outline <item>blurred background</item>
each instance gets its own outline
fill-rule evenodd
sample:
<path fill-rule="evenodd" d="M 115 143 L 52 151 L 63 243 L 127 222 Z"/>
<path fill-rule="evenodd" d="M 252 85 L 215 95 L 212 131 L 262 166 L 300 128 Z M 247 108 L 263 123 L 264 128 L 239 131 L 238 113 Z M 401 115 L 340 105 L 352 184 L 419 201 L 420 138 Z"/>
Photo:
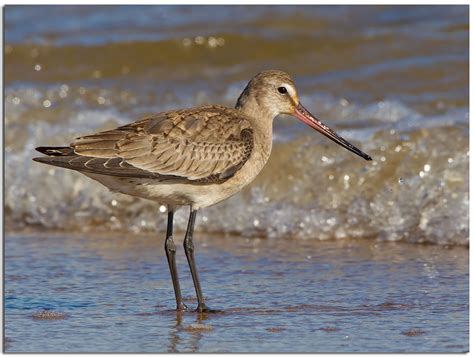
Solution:
<path fill-rule="evenodd" d="M 272 157 L 260 177 L 243 192 L 199 215 L 198 231 L 222 234 L 236 233 L 248 237 L 321 239 L 370 238 L 468 246 L 468 128 L 468 95 L 469 29 L 468 6 L 38 6 L 6 6 L 5 19 L 5 221 L 8 232 L 51 229 L 71 231 L 155 231 L 166 220 L 155 203 L 107 192 L 104 187 L 77 173 L 32 162 L 36 145 L 67 145 L 77 136 L 121 125 L 151 113 L 212 103 L 232 106 L 249 79 L 263 69 L 281 69 L 294 77 L 302 103 L 323 121 L 373 157 L 373 162 L 364 162 L 290 117 L 275 118 L 275 143 Z M 187 214 L 184 210 L 177 217 L 178 228 L 184 228 Z"/>

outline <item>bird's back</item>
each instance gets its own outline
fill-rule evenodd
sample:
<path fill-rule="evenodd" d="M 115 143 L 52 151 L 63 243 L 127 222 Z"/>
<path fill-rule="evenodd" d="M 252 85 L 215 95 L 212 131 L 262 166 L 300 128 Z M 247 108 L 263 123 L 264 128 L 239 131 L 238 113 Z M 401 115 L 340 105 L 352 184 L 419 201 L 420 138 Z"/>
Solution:
<path fill-rule="evenodd" d="M 80 137 L 67 147 L 41 147 L 36 149 L 46 156 L 33 159 L 36 161 L 88 173 L 122 177 L 131 177 L 164 180 L 186 180 L 201 184 L 218 182 L 232 177 L 239 168 L 243 166 L 250 156 L 253 149 L 254 137 L 250 119 L 242 111 L 216 105 L 174 111 L 162 112 L 114 129 Z"/>

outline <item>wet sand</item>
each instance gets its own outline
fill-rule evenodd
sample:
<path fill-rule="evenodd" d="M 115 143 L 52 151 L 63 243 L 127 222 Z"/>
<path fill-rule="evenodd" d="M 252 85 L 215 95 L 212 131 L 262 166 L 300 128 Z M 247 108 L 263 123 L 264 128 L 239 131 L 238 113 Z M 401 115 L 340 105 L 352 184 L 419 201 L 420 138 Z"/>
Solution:
<path fill-rule="evenodd" d="M 5 248 L 5 351 L 12 352 L 375 352 L 468 352 L 468 249 L 461 247 L 381 242 L 374 240 L 356 240 L 330 241 L 206 236 L 203 232 L 196 237 L 196 253 L 204 291 L 209 307 L 222 310 L 216 314 L 176 313 L 171 283 L 164 253 L 162 232 L 158 235 L 125 234 L 113 233 L 108 235 L 37 232 L 6 234 Z M 195 307 L 193 287 L 183 250 L 178 248 L 178 266 L 183 291 L 188 307 Z"/>

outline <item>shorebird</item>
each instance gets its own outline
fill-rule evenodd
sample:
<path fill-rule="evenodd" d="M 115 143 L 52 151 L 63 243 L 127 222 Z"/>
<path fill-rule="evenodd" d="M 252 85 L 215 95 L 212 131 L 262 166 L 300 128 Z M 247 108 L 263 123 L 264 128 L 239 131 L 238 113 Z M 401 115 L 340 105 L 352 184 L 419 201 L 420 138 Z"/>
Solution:
<path fill-rule="evenodd" d="M 158 113 L 118 128 L 76 138 L 68 147 L 37 147 L 38 151 L 46 155 L 32 159 L 38 162 L 75 170 L 101 183 L 113 191 L 152 200 L 167 206 L 168 214 L 165 249 L 175 294 L 177 310 L 187 310 L 182 298 L 175 258 L 176 248 L 173 238 L 173 214 L 179 206 L 190 206 L 190 214 L 183 244 L 195 288 L 198 304 L 196 312 L 212 312 L 205 303 L 195 262 L 193 236 L 195 221 L 198 210 L 220 202 L 237 193 L 257 176 L 268 160 L 272 147 L 272 128 L 274 118 L 281 114 L 294 116 L 343 147 L 367 160 L 372 158 L 341 137 L 304 108 L 299 100 L 294 82 L 289 75 L 282 71 L 270 70 L 259 73 L 251 79 L 239 97 L 234 109 L 219 105 L 209 105 L 188 109 L 183 109 Z"/>

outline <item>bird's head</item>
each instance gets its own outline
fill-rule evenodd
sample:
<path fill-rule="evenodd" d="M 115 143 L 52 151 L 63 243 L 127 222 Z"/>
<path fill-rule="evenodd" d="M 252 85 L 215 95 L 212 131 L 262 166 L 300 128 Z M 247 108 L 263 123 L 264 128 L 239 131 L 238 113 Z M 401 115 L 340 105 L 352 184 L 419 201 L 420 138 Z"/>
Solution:
<path fill-rule="evenodd" d="M 285 114 L 294 116 L 330 139 L 349 150 L 367 160 L 372 160 L 371 157 L 344 139 L 310 113 L 300 102 L 294 82 L 288 74 L 284 72 L 276 70 L 268 70 L 260 73 L 253 77 L 244 90 L 237 101 L 236 108 L 241 110 L 254 117 L 273 118 L 280 114 Z"/>

